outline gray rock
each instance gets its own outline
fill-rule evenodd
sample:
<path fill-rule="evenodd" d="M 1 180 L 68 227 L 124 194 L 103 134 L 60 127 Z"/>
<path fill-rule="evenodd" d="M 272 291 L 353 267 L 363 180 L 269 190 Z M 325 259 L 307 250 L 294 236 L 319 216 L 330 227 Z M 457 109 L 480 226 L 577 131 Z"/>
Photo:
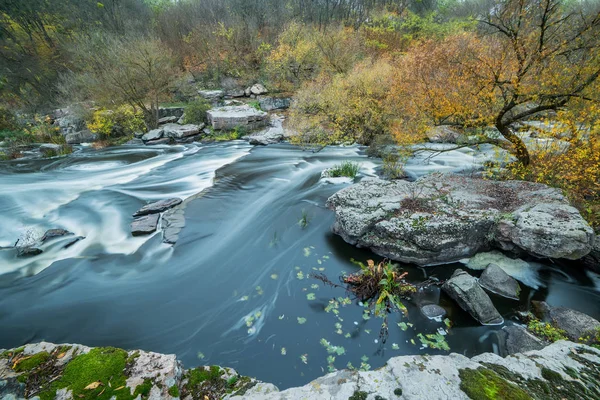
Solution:
<path fill-rule="evenodd" d="M 595 238 L 594 246 L 591 252 L 582 260 L 585 266 L 595 272 L 600 274 L 600 236 L 596 235 Z"/>
<path fill-rule="evenodd" d="M 252 93 L 251 92 L 251 88 L 249 87 L 244 90 L 244 94 L 246 97 L 250 97 Z"/>
<path fill-rule="evenodd" d="M 267 129 L 261 131 L 248 136 L 244 137 L 244 139 L 248 140 L 250 145 L 261 145 L 265 146 L 271 144 L 275 144 L 281 142 L 285 136 L 284 131 L 282 125 L 282 119 L 274 118 L 272 121 L 272 126 Z"/>
<path fill-rule="evenodd" d="M 134 220 L 131 224 L 131 231 L 133 236 L 140 236 L 150 234 L 156 231 L 160 215 L 158 214 L 150 214 L 138 218 Z"/>
<path fill-rule="evenodd" d="M 434 173 L 425 176 L 414 182 L 400 181 L 386 181 L 374 178 L 367 178 L 336 193 L 328 199 L 327 206 L 335 212 L 336 219 L 332 230 L 350 244 L 368 248 L 380 255 L 398 261 L 423 265 L 441 264 L 460 260 L 495 247 L 504 250 L 524 251 L 539 257 L 578 259 L 591 251 L 594 239 L 592 229 L 575 208 L 571 206 L 559 190 L 537 183 L 514 181 L 493 181 L 451 174 Z"/>
<path fill-rule="evenodd" d="M 133 214 L 133 217 L 137 217 L 146 215 L 159 213 L 165 211 L 182 203 L 182 200 L 178 198 L 172 198 L 163 200 L 151 203 L 144 206 Z"/>
<path fill-rule="evenodd" d="M 291 98 L 263 97 L 259 97 L 259 102 L 260 106 L 263 111 L 268 111 L 286 109 L 290 107 L 291 103 Z"/>
<path fill-rule="evenodd" d="M 65 135 L 77 132 L 84 130 L 86 126 L 85 119 L 83 118 L 82 105 L 80 104 L 78 105 L 72 105 L 67 107 L 63 109 L 58 109 L 53 111 L 52 113 L 55 117 L 54 125 L 57 125 L 60 129 L 62 134 Z"/>
<path fill-rule="evenodd" d="M 178 117 L 174 116 L 166 116 L 168 117 L 161 118 L 158 120 L 158 124 L 161 125 L 171 123 L 176 123 L 179 119 Z"/>
<path fill-rule="evenodd" d="M 517 281 L 511 277 L 501 268 L 495 264 L 489 264 L 480 276 L 479 283 L 484 289 L 501 296 L 517 300 L 519 301 L 520 287 Z"/>
<path fill-rule="evenodd" d="M 225 95 L 224 91 L 220 90 L 199 90 L 198 93 L 201 97 L 209 101 L 214 102 L 222 99 Z"/>
<path fill-rule="evenodd" d="M 163 128 L 159 128 L 150 131 L 143 135 L 141 138 L 144 142 L 157 140 L 162 138 L 164 134 L 164 130 Z"/>
<path fill-rule="evenodd" d="M 32 246 L 25 246 L 23 247 L 16 247 L 17 252 L 17 256 L 23 258 L 36 256 L 44 252 L 40 249 Z"/>
<path fill-rule="evenodd" d="M 178 240 L 180 231 L 185 227 L 185 223 L 184 210 L 178 207 L 169 210 L 163 214 L 162 220 L 163 238 L 163 242 L 169 244 L 175 244 Z"/>
<path fill-rule="evenodd" d="M 59 237 L 68 236 L 73 235 L 73 233 L 69 231 L 62 229 L 48 229 L 44 234 L 40 240 L 43 243 L 49 240 Z"/>
<path fill-rule="evenodd" d="M 462 133 L 456 129 L 450 126 L 446 125 L 442 125 L 431 128 L 426 134 L 430 142 L 437 143 L 457 143 L 462 136 Z"/>
<path fill-rule="evenodd" d="M 257 83 L 250 87 L 250 93 L 256 96 L 261 95 L 268 93 L 268 91 L 262 84 L 258 83 Z"/>
<path fill-rule="evenodd" d="M 429 319 L 440 319 L 444 317 L 447 313 L 445 309 L 442 307 L 438 305 L 434 304 L 429 304 L 421 307 L 420 310 L 423 315 Z"/>
<path fill-rule="evenodd" d="M 184 112 L 184 107 L 163 107 L 159 108 L 159 117 L 160 119 L 168 117 L 174 117 L 179 118 L 183 116 Z"/>
<path fill-rule="evenodd" d="M 545 302 L 532 301 L 533 311 L 536 316 L 542 320 L 551 322 L 556 327 L 565 331 L 569 339 L 577 341 L 591 331 L 600 329 L 600 322 L 584 313 L 565 307 L 555 307 L 551 306 Z"/>
<path fill-rule="evenodd" d="M 371 371 L 353 371 L 343 370 L 334 372 L 319 378 L 301 387 L 289 388 L 281 392 L 270 383 L 259 383 L 245 392 L 242 396 L 231 395 L 230 400 L 289 400 L 312 399 L 345 400 L 355 398 L 358 391 L 365 393 L 368 400 L 380 399 L 431 400 L 469 400 L 470 398 L 461 388 L 460 371 L 494 367 L 506 370 L 523 378 L 509 383 L 517 385 L 526 391 L 530 389 L 523 383 L 530 379 L 555 388 L 556 384 L 544 378 L 550 369 L 563 379 L 568 381 L 572 379 L 565 372 L 567 367 L 579 374 L 583 370 L 589 371 L 587 364 L 595 368 L 600 364 L 600 351 L 587 346 L 562 341 L 553 344 L 541 350 L 513 355 L 503 358 L 495 354 L 485 353 L 470 359 L 460 354 L 426 356 L 403 356 L 390 358 L 384 367 Z M 600 391 L 600 384 L 592 380 L 590 391 Z M 531 398 L 539 398 L 534 393 L 529 392 Z M 567 398 L 563 390 L 562 397 Z"/>
<path fill-rule="evenodd" d="M 235 98 L 244 97 L 245 95 L 245 90 L 243 89 L 231 89 L 233 90 L 229 90 L 226 95 L 229 97 Z"/>
<path fill-rule="evenodd" d="M 214 130 L 232 130 L 237 127 L 245 127 L 249 129 L 256 129 L 267 125 L 269 121 L 267 112 L 257 110 L 254 108 L 246 105 L 244 106 L 230 106 L 212 109 L 207 112 L 207 117 Z"/>
<path fill-rule="evenodd" d="M 173 143 L 173 139 L 171 138 L 161 138 L 163 139 L 151 140 L 144 143 L 146 145 L 168 145 Z"/>
<path fill-rule="evenodd" d="M 74 144 L 89 143 L 98 140 L 98 135 L 88 130 L 82 130 L 82 131 L 66 134 L 65 139 L 67 144 Z"/>
<path fill-rule="evenodd" d="M 540 350 L 544 348 L 546 344 L 536 337 L 527 331 L 527 329 L 519 325 L 504 326 L 498 333 L 500 353 L 503 356 L 526 352 L 534 350 Z"/>
<path fill-rule="evenodd" d="M 204 128 L 204 124 L 198 125 L 189 124 L 187 125 L 167 124 L 162 127 L 164 131 L 163 136 L 168 138 L 181 139 L 196 135 Z"/>
<path fill-rule="evenodd" d="M 490 298 L 479 285 L 476 279 L 461 269 L 457 269 L 449 280 L 445 282 L 442 288 L 461 308 L 469 313 L 474 318 L 484 325 L 496 325 L 501 324 L 505 321 L 495 308 Z"/>
<path fill-rule="evenodd" d="M 135 138 L 126 142 L 125 145 L 142 145 L 145 143 L 139 138 Z"/>

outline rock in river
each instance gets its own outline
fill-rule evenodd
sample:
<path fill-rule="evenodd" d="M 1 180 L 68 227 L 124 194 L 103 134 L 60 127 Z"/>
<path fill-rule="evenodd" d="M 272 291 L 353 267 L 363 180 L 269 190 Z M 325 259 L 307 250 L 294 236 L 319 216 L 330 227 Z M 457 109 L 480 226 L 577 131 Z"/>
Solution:
<path fill-rule="evenodd" d="M 495 264 L 489 264 L 480 277 L 479 284 L 485 289 L 501 296 L 517 300 L 519 299 L 520 287 L 517 281 L 511 277 L 501 268 Z"/>
<path fill-rule="evenodd" d="M 591 252 L 594 241 L 593 231 L 575 208 L 571 206 L 559 190 L 537 183 L 514 181 L 494 181 L 451 174 L 436 173 L 425 176 L 414 182 L 400 181 L 386 181 L 374 178 L 367 178 L 338 192 L 328 199 L 327 205 L 336 215 L 333 231 L 343 237 L 346 242 L 362 247 L 370 248 L 373 252 L 397 261 L 426 265 L 441 264 L 460 260 L 495 247 L 504 250 L 524 251 L 536 257 L 578 259 Z"/>
<path fill-rule="evenodd" d="M 502 324 L 504 320 L 494 306 L 490 298 L 479 285 L 476 279 L 461 269 L 457 269 L 449 280 L 444 283 L 443 289 L 452 299 L 456 301 L 461 308 L 469 313 L 474 318 L 484 325 L 495 325 Z"/>
<path fill-rule="evenodd" d="M 545 302 L 532 301 L 534 314 L 540 319 L 551 322 L 556 327 L 565 331 L 568 338 L 575 341 L 585 336 L 591 331 L 600 330 L 600 322 L 588 315 L 572 309 L 564 307 L 555 307 L 551 306 Z"/>
<path fill-rule="evenodd" d="M 231 130 L 237 127 L 244 127 L 250 129 L 256 129 L 268 125 L 268 114 L 247 105 L 242 106 L 229 106 L 212 109 L 207 112 L 207 117 L 212 125 L 213 129 L 220 130 Z"/>
<path fill-rule="evenodd" d="M 140 236 L 150 234 L 156 231 L 160 215 L 158 214 L 148 214 L 150 215 L 145 215 L 134 220 L 131 224 L 131 230 L 133 236 Z"/>
<path fill-rule="evenodd" d="M 528 329 L 518 325 L 504 326 L 498 333 L 500 353 L 503 356 L 535 350 L 542 350 L 546 344 L 526 330 Z"/>
<path fill-rule="evenodd" d="M 182 200 L 178 198 L 172 198 L 163 200 L 151 203 L 144 206 L 133 214 L 133 217 L 137 217 L 146 215 L 159 213 L 176 206 L 182 203 Z"/>

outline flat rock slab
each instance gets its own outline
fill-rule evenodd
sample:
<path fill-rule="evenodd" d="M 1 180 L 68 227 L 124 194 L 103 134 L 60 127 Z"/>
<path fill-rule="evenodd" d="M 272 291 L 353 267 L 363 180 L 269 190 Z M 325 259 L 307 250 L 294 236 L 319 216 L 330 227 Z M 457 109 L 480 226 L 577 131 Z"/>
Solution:
<path fill-rule="evenodd" d="M 66 144 L 74 144 L 89 143 L 98 140 L 98 135 L 88 130 L 84 130 L 79 132 L 70 133 L 65 136 Z"/>
<path fill-rule="evenodd" d="M 207 112 L 207 117 L 214 130 L 232 130 L 237 127 L 246 127 L 250 129 L 256 129 L 268 125 L 268 114 L 247 105 L 241 106 L 229 106 L 212 109 Z"/>
<path fill-rule="evenodd" d="M 505 321 L 494 306 L 490 298 L 479 285 L 476 279 L 461 269 L 457 269 L 449 280 L 445 282 L 442 288 L 462 309 L 468 312 L 471 316 L 484 325 L 497 325 L 501 324 Z"/>
<path fill-rule="evenodd" d="M 519 300 L 519 295 L 521 290 L 517 281 L 506 273 L 502 268 L 495 264 L 489 264 L 479 278 L 479 284 L 485 289 L 493 293 L 510 299 Z"/>
<path fill-rule="evenodd" d="M 151 234 L 157 230 L 158 223 L 160 216 L 159 214 L 152 214 L 148 215 L 145 215 L 134 220 L 131 224 L 131 231 L 133 236 L 139 236 Z"/>
<path fill-rule="evenodd" d="M 204 124 L 199 125 L 189 124 L 185 125 L 171 124 L 167 124 L 162 127 L 163 131 L 163 137 L 178 139 L 186 138 L 192 136 L 198 135 L 203 128 L 204 128 Z"/>
<path fill-rule="evenodd" d="M 401 181 L 386 181 L 375 178 L 366 178 L 357 183 L 338 192 L 328 199 L 327 206 L 334 211 L 336 218 L 332 230 L 350 244 L 371 249 L 375 253 L 393 260 L 421 265 L 437 265 L 461 260 L 495 247 L 507 251 L 524 251 L 536 257 L 578 259 L 589 253 L 594 243 L 594 232 L 575 208 L 571 206 L 559 190 L 537 183 L 514 181 L 494 181 L 452 174 L 433 173 L 413 182 Z"/>
<path fill-rule="evenodd" d="M 144 206 L 133 214 L 133 217 L 137 217 L 152 214 L 160 213 L 178 205 L 182 203 L 182 200 L 178 198 L 172 198 L 163 200 L 151 203 Z"/>

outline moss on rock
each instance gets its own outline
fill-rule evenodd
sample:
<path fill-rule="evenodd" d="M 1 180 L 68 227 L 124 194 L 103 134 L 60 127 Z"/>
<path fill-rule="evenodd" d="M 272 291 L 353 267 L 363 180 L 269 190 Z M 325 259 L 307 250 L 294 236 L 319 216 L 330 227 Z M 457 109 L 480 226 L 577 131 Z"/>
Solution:
<path fill-rule="evenodd" d="M 485 368 L 480 368 L 476 369 L 464 369 L 459 371 L 459 375 L 461 379 L 460 388 L 466 393 L 468 397 L 474 400 L 528 400 L 533 399 L 529 394 L 519 387 L 511 383 L 494 372 Z"/>
<path fill-rule="evenodd" d="M 16 361 L 12 369 L 16 372 L 27 372 L 32 370 L 38 367 L 42 364 L 48 361 L 51 357 L 49 353 L 45 351 L 33 355 L 22 358 Z"/>

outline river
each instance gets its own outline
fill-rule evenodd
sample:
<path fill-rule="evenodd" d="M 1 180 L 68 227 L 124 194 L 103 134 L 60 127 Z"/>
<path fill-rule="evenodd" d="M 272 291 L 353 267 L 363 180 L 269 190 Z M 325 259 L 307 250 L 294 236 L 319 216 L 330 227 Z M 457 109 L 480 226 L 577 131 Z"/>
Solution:
<path fill-rule="evenodd" d="M 361 176 L 374 175 L 379 163 L 366 157 L 359 147 L 332 147 L 313 154 L 285 144 L 254 148 L 242 141 L 165 147 L 124 146 L 98 150 L 83 148 L 66 157 L 43 160 L 20 160 L 0 163 L 0 246 L 12 246 L 18 238 L 37 237 L 48 228 L 64 228 L 84 238 L 68 248 L 49 246 L 38 257 L 18 258 L 9 250 L 0 251 L 0 348 L 9 348 L 36 341 L 119 347 L 177 354 L 187 367 L 212 364 L 224 365 L 283 388 L 304 384 L 333 368 L 382 366 L 389 357 L 407 354 L 443 354 L 448 352 L 423 347 L 416 334 L 443 332 L 452 351 L 469 355 L 496 350 L 496 327 L 480 326 L 435 287 L 407 301 L 408 319 L 397 312 L 389 317 L 389 337 L 384 344 L 379 336 L 381 319 L 363 317 L 363 308 L 338 288 L 326 287 L 309 274 L 324 273 L 334 282 L 344 272 L 356 272 L 359 268 L 349 260 L 381 259 L 368 251 L 348 245 L 329 231 L 335 215 L 324 207 L 327 198 L 345 185 L 325 184 L 319 180 L 321 171 L 347 159 L 361 163 Z M 570 307 L 600 318 L 598 278 L 573 263 L 564 265 L 534 262 L 536 288 L 523 286 L 520 302 L 497 300 L 497 306 L 509 324 L 515 308 L 526 308 L 530 299 L 547 300 L 550 304 Z M 182 197 L 186 223 L 175 246 L 163 243 L 161 232 L 145 237 L 130 236 L 131 214 L 148 202 L 172 197 Z M 413 283 L 432 275 L 445 280 L 459 264 L 424 268 L 401 266 Z M 447 309 L 453 327 L 422 317 L 418 304 L 437 303 Z M 298 222 L 304 213 L 309 218 L 306 228 Z"/>

